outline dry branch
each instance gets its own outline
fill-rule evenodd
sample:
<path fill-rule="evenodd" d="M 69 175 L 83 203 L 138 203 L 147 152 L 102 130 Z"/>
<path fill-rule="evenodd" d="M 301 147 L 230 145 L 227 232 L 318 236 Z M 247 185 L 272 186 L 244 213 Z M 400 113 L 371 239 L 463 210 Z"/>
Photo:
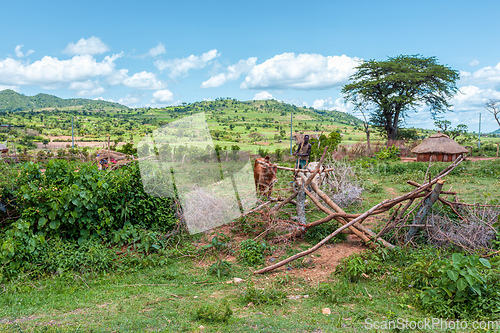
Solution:
<path fill-rule="evenodd" d="M 375 206 L 355 219 L 339 228 L 320 242 L 311 248 L 307 250 L 290 257 L 282 261 L 275 264 L 256 271 L 255 270 L 254 274 L 261 274 L 273 270 L 299 258 L 309 254 L 317 250 L 318 249 L 343 230 L 353 225 L 359 221 L 363 220 L 370 215 L 374 210 L 378 209 L 381 204 L 385 203 L 385 201 L 380 204 Z"/>
<path fill-rule="evenodd" d="M 288 258 L 282 261 L 254 272 L 256 274 L 261 274 L 273 270 L 299 258 L 307 255 L 315 251 L 343 230 L 357 223 L 360 223 L 369 216 L 374 214 L 375 211 L 386 210 L 403 201 L 409 200 L 413 200 L 417 197 L 425 196 L 425 191 L 437 182 L 440 182 L 440 186 L 438 194 L 441 190 L 443 183 L 440 178 L 445 176 L 448 174 L 463 161 L 463 156 L 461 156 L 441 172 L 433 179 L 427 183 L 406 194 L 390 200 L 386 200 L 376 205 L 369 210 L 340 227 L 335 231 L 320 242 L 311 248 Z M 320 221 L 326 222 L 335 218 L 338 213 L 334 213 L 329 215 L 326 217 L 310 224 L 318 223 Z M 313 188 L 316 189 L 314 185 L 316 184 L 312 183 Z M 316 170 L 317 172 L 319 169 L 319 164 Z M 311 175 L 311 176 L 315 176 L 316 172 Z M 313 178 L 309 177 L 308 181 Z"/>
<path fill-rule="evenodd" d="M 352 226 L 348 228 L 351 232 L 355 234 L 362 239 L 365 243 L 370 244 L 371 247 L 376 247 L 375 243 L 370 242 L 370 238 L 361 231 L 356 228 L 357 227 Z M 324 212 L 330 215 L 335 213 L 329 209 L 321 204 L 317 198 L 310 192 L 306 189 L 305 192 L 316 205 L 319 208 Z M 336 220 L 342 224 L 346 224 L 346 221 L 339 216 L 339 217 L 335 218 Z M 306 226 L 306 230 L 314 226 L 319 225 L 317 224 L 309 224 Z"/>

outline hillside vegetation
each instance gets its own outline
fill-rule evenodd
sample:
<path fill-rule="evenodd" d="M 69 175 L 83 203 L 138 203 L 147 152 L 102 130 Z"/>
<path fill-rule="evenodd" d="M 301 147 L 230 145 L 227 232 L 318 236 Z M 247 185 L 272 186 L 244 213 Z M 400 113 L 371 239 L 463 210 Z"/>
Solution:
<path fill-rule="evenodd" d="M 64 99 L 51 95 L 41 93 L 34 96 L 26 96 L 18 93 L 12 90 L 7 89 L 7 90 L 0 91 L 0 112 L 5 111 L 30 111 L 40 109 L 51 109 L 62 108 L 79 107 L 88 110 L 103 108 L 122 109 L 128 109 L 128 107 L 120 104 L 101 100 L 95 100 L 79 98 Z"/>
<path fill-rule="evenodd" d="M 351 140 L 359 141 L 363 138 L 359 119 L 349 114 L 337 111 L 324 111 L 296 106 L 276 101 L 242 101 L 221 98 L 214 101 L 206 101 L 161 108 L 139 108 L 135 109 L 95 108 L 88 106 L 54 107 L 39 109 L 12 112 L 0 111 L 0 123 L 14 125 L 14 130 L 10 132 L 10 138 L 0 132 L 0 142 L 8 139 L 16 141 L 18 147 L 36 148 L 35 142 L 71 134 L 71 120 L 73 116 L 74 132 L 78 142 L 107 141 L 110 136 L 112 141 L 138 143 L 143 136 L 166 124 L 186 116 L 204 112 L 213 138 L 221 147 L 230 147 L 236 145 L 243 149 L 255 151 L 261 146 L 273 146 L 271 150 L 289 147 L 290 127 L 290 115 L 293 114 L 293 132 L 307 132 L 311 134 L 329 133 L 335 131 L 346 133 L 348 129 L 357 131 L 353 131 Z M 21 104 L 16 104 L 15 109 L 22 109 Z"/>

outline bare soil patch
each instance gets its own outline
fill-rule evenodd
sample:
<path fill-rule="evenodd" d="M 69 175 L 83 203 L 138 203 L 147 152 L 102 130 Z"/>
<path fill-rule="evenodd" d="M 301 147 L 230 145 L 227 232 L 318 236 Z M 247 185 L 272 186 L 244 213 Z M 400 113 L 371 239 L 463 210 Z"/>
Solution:
<path fill-rule="evenodd" d="M 302 278 L 312 284 L 314 284 L 328 280 L 339 264 L 342 258 L 347 257 L 355 253 L 360 253 L 368 249 L 356 235 L 348 235 L 347 240 L 341 243 L 331 244 L 327 244 L 308 256 L 304 257 L 304 261 L 308 263 L 308 267 L 300 268 L 293 268 L 286 265 L 267 274 L 270 278 L 285 274 L 295 277 Z M 211 241 L 218 233 L 222 233 L 231 237 L 233 244 L 238 244 L 249 237 L 231 232 L 233 225 L 229 225 L 225 225 L 207 232 L 206 237 L 202 242 L 198 243 L 198 248 L 208 245 Z M 286 253 L 284 249 L 276 252 L 271 256 L 266 258 L 266 266 L 280 261 Z M 209 260 L 203 260 L 198 263 L 198 267 L 206 268 L 213 263 Z M 374 216 L 364 224 L 377 225 L 380 217 Z M 295 248 L 298 248 L 306 243 L 302 241 L 298 240 L 290 244 Z M 237 258 L 231 255 L 228 255 L 222 259 L 233 263 Z"/>
<path fill-rule="evenodd" d="M 315 284 L 329 280 L 332 274 L 342 259 L 356 253 L 361 253 L 367 249 L 359 238 L 353 235 L 349 235 L 348 239 L 344 242 L 335 244 L 327 244 L 308 256 L 304 257 L 304 260 L 309 263 L 309 267 L 303 268 L 293 268 L 284 266 L 268 274 L 271 276 L 276 276 L 286 274 L 296 277 L 302 278 L 311 284 Z M 265 264 L 269 264 L 269 257 Z"/>

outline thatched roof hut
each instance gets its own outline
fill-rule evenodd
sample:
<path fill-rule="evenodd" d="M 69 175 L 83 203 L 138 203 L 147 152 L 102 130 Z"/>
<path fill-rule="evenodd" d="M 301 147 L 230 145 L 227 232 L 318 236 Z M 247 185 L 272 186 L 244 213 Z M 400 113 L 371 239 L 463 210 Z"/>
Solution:
<path fill-rule="evenodd" d="M 447 135 L 439 132 L 426 139 L 418 146 L 412 149 L 411 152 L 417 154 L 417 161 L 421 161 L 425 162 L 430 161 L 434 161 L 451 162 L 461 155 L 469 153 L 467 149 L 456 142 Z"/>
<path fill-rule="evenodd" d="M 0 144 L 0 153 L 7 153 L 9 151 L 8 147 L 4 146 L 6 145 Z"/>

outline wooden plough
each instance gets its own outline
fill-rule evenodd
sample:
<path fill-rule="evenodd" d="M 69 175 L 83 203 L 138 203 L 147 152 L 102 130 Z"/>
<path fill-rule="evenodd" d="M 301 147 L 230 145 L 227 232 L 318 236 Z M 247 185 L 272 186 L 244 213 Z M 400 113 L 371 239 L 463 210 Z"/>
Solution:
<path fill-rule="evenodd" d="M 380 246 L 391 248 L 395 246 L 380 237 L 389 229 L 389 225 L 394 218 L 400 219 L 416 199 L 423 198 L 417 215 L 419 223 L 423 221 L 435 201 L 439 199 L 444 204 L 453 206 L 455 204 L 438 197 L 440 193 L 451 194 L 451 192 L 441 192 L 444 183 L 442 179 L 463 161 L 465 157 L 461 156 L 436 176 L 423 185 L 410 181 L 409 183 L 417 188 L 412 191 L 396 198 L 384 201 L 374 206 L 362 214 L 349 214 L 344 211 L 320 189 L 318 185 L 313 182 L 314 177 L 319 173 L 332 171 L 334 169 L 321 169 L 327 152 L 327 146 L 317 166 L 310 176 L 306 177 L 304 173 L 311 170 L 299 170 L 291 168 L 277 167 L 280 169 L 294 171 L 296 188 L 293 194 L 271 208 L 271 213 L 276 213 L 285 205 L 296 199 L 297 217 L 296 230 L 279 238 L 295 238 L 305 233 L 308 229 L 330 221 L 335 220 L 341 224 L 339 228 L 311 248 L 272 265 L 258 270 L 253 273 L 258 274 L 268 272 L 315 251 L 325 244 L 332 238 L 346 229 L 361 238 L 367 246 L 374 248 Z M 378 235 L 361 223 L 370 216 L 383 213 L 399 204 L 386 225 Z M 307 223 L 305 215 L 305 199 L 306 195 L 322 211 L 329 215 L 315 221 Z M 411 241 L 419 226 L 411 226 L 407 235 L 407 241 Z M 403 209 L 398 211 L 406 200 L 407 202 Z"/>

